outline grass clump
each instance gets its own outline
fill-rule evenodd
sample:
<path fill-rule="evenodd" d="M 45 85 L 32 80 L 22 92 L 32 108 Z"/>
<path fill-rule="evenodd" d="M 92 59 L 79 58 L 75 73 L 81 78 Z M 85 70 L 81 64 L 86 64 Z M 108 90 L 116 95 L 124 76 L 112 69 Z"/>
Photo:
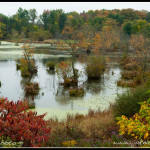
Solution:
<path fill-rule="evenodd" d="M 17 61 L 16 68 L 16 70 L 20 70 L 21 72 L 21 76 L 24 77 L 28 77 L 32 75 L 37 73 L 37 66 L 35 66 L 35 60 L 31 59 L 33 60 L 30 60 L 30 63 L 23 58 L 21 58 L 21 59 Z"/>
<path fill-rule="evenodd" d="M 65 81 L 61 84 L 65 87 L 76 86 L 78 84 L 78 80 L 76 80 L 72 77 L 67 77 L 63 80 Z"/>
<path fill-rule="evenodd" d="M 46 67 L 50 70 L 54 70 L 55 68 L 55 63 L 53 61 L 49 61 L 46 63 Z"/>
<path fill-rule="evenodd" d="M 74 88 L 69 90 L 69 95 L 72 96 L 83 96 L 84 94 L 85 93 L 83 88 L 81 87 L 79 88 Z"/>
<path fill-rule="evenodd" d="M 104 72 L 105 68 L 105 59 L 101 56 L 94 56 L 90 57 L 88 62 L 85 68 L 85 71 L 87 75 L 88 79 L 99 79 L 101 78 L 101 74 Z"/>
<path fill-rule="evenodd" d="M 19 70 L 20 70 L 21 66 L 22 65 L 17 63 L 16 65 L 16 69 Z"/>
<path fill-rule="evenodd" d="M 39 89 L 39 85 L 36 81 L 35 83 L 27 83 L 25 87 L 26 96 L 27 95 L 37 95 L 39 93 L 40 87 Z"/>

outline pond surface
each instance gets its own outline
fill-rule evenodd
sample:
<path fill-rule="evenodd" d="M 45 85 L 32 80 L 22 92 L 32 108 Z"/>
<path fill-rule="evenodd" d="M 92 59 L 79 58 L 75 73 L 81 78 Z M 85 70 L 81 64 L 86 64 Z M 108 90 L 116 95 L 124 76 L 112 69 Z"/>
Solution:
<path fill-rule="evenodd" d="M 117 87 L 117 82 L 121 76 L 120 74 L 121 70 L 119 66 L 116 58 L 109 60 L 107 68 L 102 76 L 101 80 L 97 81 L 90 81 L 92 82 L 87 81 L 87 77 L 83 72 L 79 79 L 79 84 L 83 86 L 85 90 L 85 95 L 82 97 L 70 97 L 67 90 L 63 88 L 60 84 L 60 80 L 56 73 L 49 72 L 46 68 L 46 62 L 52 57 L 48 56 L 44 57 L 43 55 L 38 55 L 36 58 L 36 66 L 38 66 L 38 74 L 31 79 L 32 82 L 38 82 L 41 89 L 38 96 L 34 96 L 26 97 L 24 92 L 25 84 L 30 79 L 25 79 L 21 77 L 21 72 L 16 70 L 16 60 L 15 62 L 16 57 L 13 58 L 13 56 L 5 58 L 5 60 L 1 59 L 0 62 L 0 80 L 2 84 L 0 91 L 0 96 L 7 97 L 10 101 L 12 100 L 14 101 L 27 99 L 29 103 L 35 106 L 35 110 L 39 115 L 47 112 L 45 119 L 57 117 L 58 120 L 65 119 L 68 113 L 71 114 L 79 113 L 82 114 L 87 114 L 89 109 L 93 109 L 95 110 L 99 108 L 102 111 L 108 109 L 110 105 L 110 103 L 114 103 L 117 93 L 123 93 L 128 89 L 126 88 Z M 83 71 L 84 70 L 85 62 L 77 59 L 75 64 L 76 68 Z M 64 56 L 59 57 L 55 56 L 58 62 L 62 60 L 70 59 Z M 0 58 L 4 58 L 2 52 Z M 7 56 L 11 55 L 9 51 Z"/>

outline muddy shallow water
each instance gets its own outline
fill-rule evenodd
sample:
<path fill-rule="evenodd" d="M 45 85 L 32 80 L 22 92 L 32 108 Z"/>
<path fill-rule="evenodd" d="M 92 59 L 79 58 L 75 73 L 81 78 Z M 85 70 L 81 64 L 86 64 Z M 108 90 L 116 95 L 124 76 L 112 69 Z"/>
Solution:
<path fill-rule="evenodd" d="M 36 64 L 38 67 L 38 71 L 37 76 L 32 77 L 31 81 L 38 82 L 41 89 L 38 96 L 32 97 L 34 96 L 26 97 L 24 93 L 25 84 L 28 80 L 21 77 L 21 72 L 16 70 L 16 60 L 15 62 L 16 57 L 13 57 L 10 52 L 5 52 L 8 56 L 7 58 L 5 54 L 5 60 L 1 59 L 4 58 L 2 52 L 0 58 L 0 80 L 2 84 L 0 91 L 0 96 L 8 97 L 8 99 L 14 101 L 27 99 L 30 104 L 35 105 L 35 109 L 31 110 L 36 110 L 38 114 L 42 114 L 47 112 L 46 119 L 57 116 L 58 120 L 65 119 L 68 113 L 72 114 L 79 113 L 83 114 L 87 114 L 89 109 L 93 109 L 95 110 L 99 108 L 102 111 L 108 109 L 110 105 L 110 103 L 114 103 L 117 93 L 123 93 L 128 89 L 126 88 L 117 87 L 117 82 L 121 76 L 120 75 L 121 70 L 116 60 L 116 58 L 109 63 L 107 68 L 102 76 L 101 81 L 94 81 L 88 82 L 87 77 L 83 72 L 79 79 L 79 84 L 83 84 L 85 91 L 85 95 L 82 97 L 70 97 L 67 90 L 60 85 L 59 86 L 60 79 L 58 78 L 56 73 L 52 73 L 46 70 L 46 61 L 52 57 L 50 56 L 40 54 L 42 55 L 35 56 L 36 60 Z M 78 70 L 83 70 L 85 63 L 80 61 L 77 58 L 75 65 Z M 60 57 L 54 56 L 59 61 L 63 60 L 68 58 L 64 56 L 58 56 Z M 15 53 L 18 54 L 20 53 Z"/>

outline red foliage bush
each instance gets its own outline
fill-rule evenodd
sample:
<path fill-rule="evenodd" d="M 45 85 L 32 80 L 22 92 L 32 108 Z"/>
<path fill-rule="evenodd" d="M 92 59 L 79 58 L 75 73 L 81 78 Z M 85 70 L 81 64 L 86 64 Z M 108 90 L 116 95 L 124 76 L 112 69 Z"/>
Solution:
<path fill-rule="evenodd" d="M 45 117 L 46 113 L 42 115 L 37 116 L 37 112 L 33 112 L 31 111 L 27 112 L 24 110 L 27 110 L 28 106 L 26 102 L 18 101 L 14 103 L 13 101 L 9 102 L 7 98 L 0 98 L 0 136 L 10 137 L 12 140 L 13 141 L 17 142 L 22 141 L 24 147 L 38 147 L 45 143 L 49 137 L 50 135 L 50 128 L 47 127 L 47 121 L 44 120 L 44 115 Z"/>

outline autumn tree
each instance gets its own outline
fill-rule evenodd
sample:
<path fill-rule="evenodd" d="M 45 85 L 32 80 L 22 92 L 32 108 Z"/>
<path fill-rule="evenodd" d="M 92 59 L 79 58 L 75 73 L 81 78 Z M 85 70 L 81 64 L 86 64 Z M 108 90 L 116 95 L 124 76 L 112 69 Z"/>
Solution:
<path fill-rule="evenodd" d="M 134 9 L 129 8 L 127 9 L 123 9 L 120 11 L 120 15 L 124 16 L 126 20 L 127 19 L 132 20 L 139 19 L 139 17 Z"/>
<path fill-rule="evenodd" d="M 131 37 L 130 44 L 134 49 L 136 51 L 141 51 L 145 49 L 145 39 L 143 35 L 141 34 L 135 34 L 134 36 L 134 33 Z"/>
<path fill-rule="evenodd" d="M 102 39 L 100 34 L 98 33 L 96 33 L 93 39 L 93 50 L 95 54 L 102 54 L 102 50 L 101 52 L 102 46 Z"/>
<path fill-rule="evenodd" d="M 144 28 L 145 28 L 147 23 L 146 20 L 138 20 L 134 22 L 133 21 L 132 30 L 132 34 L 134 34 L 141 33 Z"/>
<path fill-rule="evenodd" d="M 81 28 L 79 31 L 81 35 L 80 42 L 80 48 L 81 48 L 85 49 L 87 53 L 91 52 L 93 45 L 94 31 L 88 23 L 85 23 Z"/>
<path fill-rule="evenodd" d="M 20 36 L 18 32 L 17 31 L 17 30 L 13 29 L 12 32 L 13 38 L 12 38 L 15 42 L 15 46 L 16 46 L 20 45 L 18 43 L 21 38 L 21 34 Z"/>
<path fill-rule="evenodd" d="M 102 29 L 101 36 L 102 38 L 103 48 L 106 50 L 112 49 L 118 47 L 120 42 L 120 34 L 119 30 L 120 32 L 118 25 L 117 27 L 117 22 L 115 20 L 109 19 L 108 19 L 105 24 L 105 25 Z"/>
<path fill-rule="evenodd" d="M 73 75 L 74 80 L 77 80 L 78 75 L 77 74 L 77 70 L 76 70 L 74 65 L 75 59 L 75 54 L 78 52 L 80 45 L 81 47 L 80 42 L 81 44 L 82 33 L 76 32 L 74 32 L 73 28 L 69 27 L 70 26 L 65 26 L 62 32 L 64 36 L 64 40 L 59 43 L 61 45 L 59 46 L 63 48 L 61 49 L 71 50 L 72 60 L 72 65 L 71 63 L 72 67 Z"/>
<path fill-rule="evenodd" d="M 37 73 L 37 67 L 35 66 L 35 62 L 32 58 L 33 54 L 33 49 L 31 49 L 31 43 L 28 45 L 25 43 L 23 47 L 24 49 L 23 56 L 20 60 L 20 65 L 21 75 L 24 77 L 32 77 L 32 75 Z"/>
<path fill-rule="evenodd" d="M 29 12 L 29 17 L 32 23 L 33 26 L 35 24 L 35 20 L 37 17 L 37 13 L 36 9 L 30 9 Z"/>
<path fill-rule="evenodd" d="M 137 58 L 136 62 L 139 66 L 141 68 L 138 68 L 142 70 L 140 71 L 145 71 L 143 72 L 147 71 L 148 67 L 148 62 L 149 50 L 147 46 L 146 45 L 146 40 L 142 34 L 137 34 L 139 35 L 133 35 L 131 36 L 130 45 L 134 48 L 136 55 L 136 60 Z"/>

